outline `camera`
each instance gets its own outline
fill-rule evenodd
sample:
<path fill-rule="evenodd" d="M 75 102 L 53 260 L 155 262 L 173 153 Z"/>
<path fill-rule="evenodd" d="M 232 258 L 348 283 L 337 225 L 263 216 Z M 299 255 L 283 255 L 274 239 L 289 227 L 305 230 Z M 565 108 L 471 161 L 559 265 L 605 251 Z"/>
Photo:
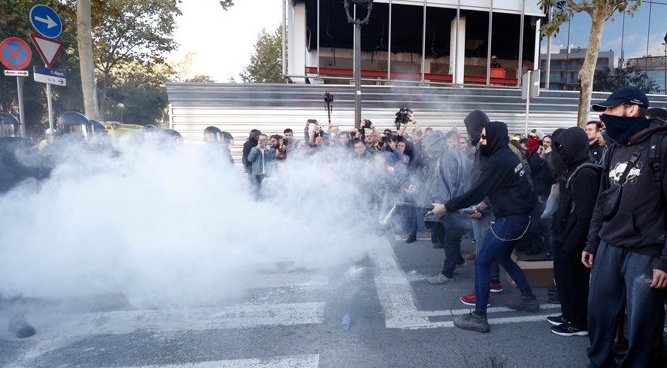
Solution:
<path fill-rule="evenodd" d="M 371 129 L 372 125 L 372 122 L 370 120 L 366 119 L 363 120 L 364 124 L 364 128 L 369 129 Z"/>
<path fill-rule="evenodd" d="M 407 124 L 410 120 L 409 115 L 413 111 L 409 108 L 405 107 L 402 107 L 395 115 L 395 120 L 396 130 L 400 130 L 401 125 L 403 125 Z"/>

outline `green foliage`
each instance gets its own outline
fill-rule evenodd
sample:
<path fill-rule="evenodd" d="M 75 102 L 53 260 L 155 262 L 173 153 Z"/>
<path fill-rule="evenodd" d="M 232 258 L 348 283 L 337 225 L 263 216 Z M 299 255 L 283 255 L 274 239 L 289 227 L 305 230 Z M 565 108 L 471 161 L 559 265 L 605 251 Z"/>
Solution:
<path fill-rule="evenodd" d="M 646 72 L 641 70 L 634 66 L 630 66 L 625 68 L 616 68 L 612 70 L 608 68 L 596 71 L 594 78 L 593 90 L 597 91 L 612 92 L 616 89 L 630 85 L 638 87 L 646 93 L 660 92 L 660 87 L 655 81 L 648 76 Z"/>
<path fill-rule="evenodd" d="M 548 14 L 551 12 L 551 20 L 542 26 L 541 30 L 545 36 L 550 37 L 558 33 L 561 25 L 567 22 L 573 17 L 575 13 L 587 12 L 592 18 L 595 6 L 602 6 L 606 8 L 606 14 L 605 21 L 618 12 L 626 12 L 631 15 L 640 7 L 642 0 L 539 0 L 540 7 Z"/>
<path fill-rule="evenodd" d="M 282 32 L 280 26 L 276 30 L 270 33 L 265 30 L 261 32 L 255 44 L 255 51 L 251 57 L 250 64 L 246 66 L 240 76 L 244 83 L 282 83 Z"/>

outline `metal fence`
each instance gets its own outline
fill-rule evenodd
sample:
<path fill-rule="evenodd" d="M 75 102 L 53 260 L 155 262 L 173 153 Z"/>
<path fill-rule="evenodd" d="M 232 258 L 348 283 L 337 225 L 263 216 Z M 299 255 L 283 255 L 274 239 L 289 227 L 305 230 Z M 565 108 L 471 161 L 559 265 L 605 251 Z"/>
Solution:
<path fill-rule="evenodd" d="M 241 147 L 250 129 L 256 128 L 267 134 L 281 134 L 285 128 L 292 128 L 297 138 L 302 139 L 306 119 L 316 119 L 325 126 L 328 122 L 324 101 L 324 92 L 330 92 L 334 97 L 332 119 L 341 129 L 354 128 L 354 90 L 352 86 L 342 85 L 227 84 L 207 83 L 168 83 L 167 89 L 170 106 L 170 126 L 182 134 L 185 142 L 196 143 L 202 142 L 204 129 L 211 124 L 229 132 L 236 138 L 231 152 L 238 163 L 241 153 Z M 485 111 L 491 119 L 506 122 L 511 133 L 521 133 L 525 131 L 526 103 L 521 98 L 521 90 L 514 88 L 479 88 L 408 86 L 393 85 L 389 86 L 362 86 L 362 117 L 372 120 L 379 129 L 394 128 L 394 114 L 400 107 L 411 107 L 420 126 L 444 130 L 455 126 L 464 134 L 463 118 L 472 110 L 479 109 Z M 540 97 L 530 100 L 529 129 L 540 129 L 548 133 L 560 127 L 568 127 L 576 125 L 579 92 L 542 90 Z M 649 95 L 652 105 L 667 108 L 667 95 Z M 608 93 L 594 93 L 593 102 L 605 100 Z"/>

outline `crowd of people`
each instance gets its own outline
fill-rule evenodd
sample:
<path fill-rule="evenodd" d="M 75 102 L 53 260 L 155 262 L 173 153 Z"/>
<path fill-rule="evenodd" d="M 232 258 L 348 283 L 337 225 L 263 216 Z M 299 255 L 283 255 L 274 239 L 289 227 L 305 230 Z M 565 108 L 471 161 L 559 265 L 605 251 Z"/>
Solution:
<path fill-rule="evenodd" d="M 278 160 L 295 160 L 322 152 L 331 152 L 384 168 L 380 179 L 388 184 L 382 202 L 392 202 L 400 221 L 392 220 L 390 224 L 405 223 L 405 243 L 414 243 L 422 220 L 430 232 L 434 247 L 443 248 L 445 255 L 441 272 L 427 280 L 431 285 L 454 282 L 456 270 L 468 260 L 474 260 L 475 277 L 474 291 L 459 298 L 462 303 L 475 306 L 472 313 L 454 318 L 454 326 L 479 332 L 490 332 L 486 311 L 491 304 L 489 294 L 503 292 L 500 276 L 501 265 L 520 289 L 520 295 L 506 305 L 511 309 L 538 312 L 541 306 L 521 269 L 512 258 L 513 251 L 553 257 L 555 286 L 549 289 L 549 302 L 561 304 L 561 314 L 548 317 L 551 332 L 560 336 L 588 336 L 591 344 L 588 353 L 591 367 L 643 367 L 664 364 L 663 330 L 667 281 L 666 213 L 667 185 L 664 180 L 667 169 L 661 163 L 667 156 L 667 144 L 662 144 L 662 137 L 667 134 L 666 109 L 650 108 L 648 97 L 638 88 L 626 87 L 615 92 L 605 101 L 591 107 L 602 114 L 583 128 L 557 129 L 549 134 L 535 128 L 526 137 L 516 134 L 510 135 L 506 123 L 491 121 L 483 111 L 472 111 L 465 119 L 466 135 L 454 129 L 443 131 L 420 127 L 412 111 L 403 108 L 396 115 L 396 130 L 378 131 L 370 120 L 363 120 L 359 129 L 343 131 L 334 123 L 323 129 L 315 120 L 308 120 L 304 130 L 304 141 L 295 141 L 292 129 L 269 137 L 254 129 L 243 148 L 243 164 L 251 178 L 257 198 L 261 198 L 261 184 Z M 463 256 L 460 242 L 466 233 L 472 233 L 474 252 Z"/>
<path fill-rule="evenodd" d="M 613 92 L 607 100 L 591 107 L 600 112 L 599 119 L 590 121 L 584 129 L 573 127 L 546 133 L 535 128 L 526 136 L 510 133 L 505 123 L 493 121 L 482 110 L 471 111 L 464 120 L 465 133 L 454 128 L 444 131 L 421 127 L 412 111 L 405 107 L 395 114 L 395 129 L 380 130 L 369 120 L 362 120 L 358 129 L 344 130 L 332 122 L 325 128 L 315 120 L 306 121 L 303 140 L 296 139 L 292 128 L 270 136 L 254 128 L 244 144 L 241 159 L 255 198 L 262 200 L 267 178 L 291 162 L 315 157 L 336 158 L 374 170 L 364 180 L 376 183 L 370 196 L 382 225 L 403 233 L 407 245 L 415 242 L 422 224 L 430 233 L 433 246 L 445 250 L 442 271 L 426 280 L 432 285 L 454 282 L 456 270 L 468 260 L 474 260 L 475 282 L 470 293 L 459 297 L 461 302 L 475 307 L 472 313 L 456 317 L 453 324 L 461 329 L 490 332 L 486 311 L 491 304 L 490 294 L 503 292 L 499 266 L 503 267 L 521 292 L 506 307 L 536 313 L 541 307 L 522 270 L 512 258 L 514 251 L 554 258 L 555 286 L 549 290 L 549 302 L 560 303 L 562 314 L 546 318 L 553 333 L 562 336 L 588 336 L 591 344 L 588 354 L 591 367 L 642 367 L 654 363 L 656 351 L 665 354 L 662 342 L 667 284 L 667 192 L 666 173 L 667 143 L 662 142 L 667 132 L 666 109 L 652 108 L 646 95 L 636 87 L 626 87 Z M 204 141 L 223 147 L 224 159 L 233 163 L 230 147 L 233 143 L 232 135 L 210 125 L 204 132 Z M 60 120 L 60 131 L 71 133 L 73 129 L 94 130 L 94 124 L 77 115 Z M 461 244 L 465 234 L 472 234 L 473 252 L 462 255 Z M 177 132 L 159 135 L 179 140 Z M 146 137 L 157 131 L 145 128 Z"/>

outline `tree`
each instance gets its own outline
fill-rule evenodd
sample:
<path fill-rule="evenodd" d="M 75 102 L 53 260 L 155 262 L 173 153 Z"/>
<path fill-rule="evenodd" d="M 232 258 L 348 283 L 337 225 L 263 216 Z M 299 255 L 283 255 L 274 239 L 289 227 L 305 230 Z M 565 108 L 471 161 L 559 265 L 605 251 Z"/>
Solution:
<path fill-rule="evenodd" d="M 592 23 L 589 38 L 589 42 L 585 58 L 582 67 L 579 72 L 580 90 L 578 113 L 578 125 L 583 128 L 587 122 L 593 88 L 593 79 L 600 48 L 600 44 L 605 22 L 619 12 L 626 12 L 632 15 L 641 5 L 642 0 L 540 0 L 540 5 L 551 12 L 551 19 L 542 29 L 543 34 L 548 37 L 558 32 L 561 25 L 571 19 L 575 13 L 586 12 L 591 18 Z"/>
<path fill-rule="evenodd" d="M 79 53 L 81 82 L 85 115 L 90 118 L 95 119 L 100 118 L 95 81 L 95 67 L 93 57 L 92 30 L 91 5 L 91 0 L 77 0 L 76 6 L 77 28 L 77 36 Z"/>
<path fill-rule="evenodd" d="M 177 6 L 178 2 L 171 0 L 92 0 L 92 26 L 93 52 L 97 71 L 101 74 L 98 82 L 99 94 L 99 109 L 102 119 L 106 112 L 107 92 L 114 81 L 114 71 L 124 65 L 135 62 L 145 65 L 162 63 L 164 55 L 176 48 L 176 44 L 172 37 L 175 26 L 175 17 L 181 14 Z"/>
<path fill-rule="evenodd" d="M 611 92 L 619 88 L 630 85 L 635 86 L 647 93 L 660 92 L 660 86 L 643 71 L 634 66 L 627 66 L 629 67 L 611 69 L 607 68 L 596 71 L 595 74 L 593 86 L 594 90 L 599 91 Z"/>
<path fill-rule="evenodd" d="M 269 33 L 264 29 L 260 34 L 255 44 L 255 49 L 248 66 L 246 66 L 240 76 L 244 83 L 282 83 L 282 32 L 279 26 L 274 32 Z"/>

